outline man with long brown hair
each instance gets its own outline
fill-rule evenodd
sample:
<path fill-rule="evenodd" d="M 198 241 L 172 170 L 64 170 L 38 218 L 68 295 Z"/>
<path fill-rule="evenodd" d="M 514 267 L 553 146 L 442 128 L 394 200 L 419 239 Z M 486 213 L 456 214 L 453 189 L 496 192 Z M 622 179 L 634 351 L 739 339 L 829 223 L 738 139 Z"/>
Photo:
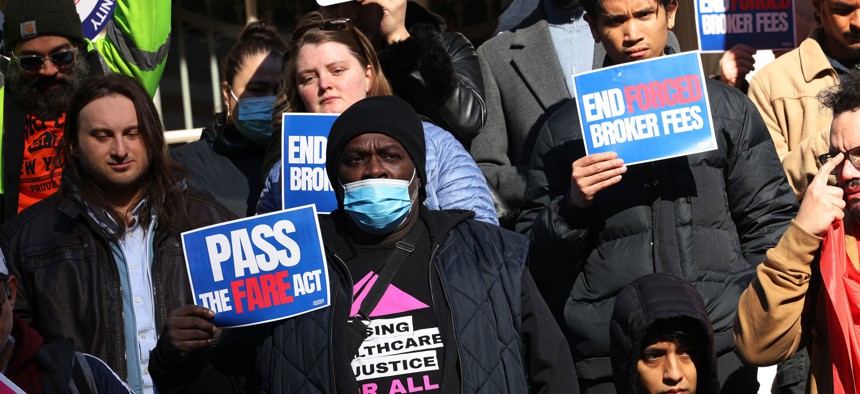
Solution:
<path fill-rule="evenodd" d="M 158 114 L 145 89 L 129 76 L 112 75 L 89 79 L 72 98 L 63 141 L 58 149 L 56 168 L 63 164 L 64 172 L 58 193 L 30 207 L 0 228 L 0 240 L 12 271 L 20 280 L 16 311 L 48 340 L 72 336 L 80 350 L 102 358 L 127 381 L 135 392 L 152 392 L 152 382 L 147 373 L 149 354 L 169 310 L 193 301 L 180 243 L 180 232 L 230 219 L 232 215 L 218 204 L 185 191 L 184 172 L 168 155 Z"/>

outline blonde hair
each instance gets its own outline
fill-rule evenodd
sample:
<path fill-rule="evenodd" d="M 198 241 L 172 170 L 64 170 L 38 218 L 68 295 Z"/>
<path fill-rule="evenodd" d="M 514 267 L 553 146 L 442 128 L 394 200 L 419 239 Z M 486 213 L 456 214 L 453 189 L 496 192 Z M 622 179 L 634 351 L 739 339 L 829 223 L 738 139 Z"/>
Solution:
<path fill-rule="evenodd" d="M 317 28 L 312 28 L 288 44 L 290 56 L 282 75 L 282 80 L 277 100 L 275 105 L 276 123 L 280 125 L 280 114 L 284 112 L 307 112 L 307 109 L 298 94 L 297 79 L 297 57 L 299 51 L 303 46 L 308 44 L 317 45 L 329 42 L 335 42 L 344 45 L 360 64 L 364 67 L 370 66 L 373 79 L 367 96 L 394 95 L 390 84 L 382 71 L 375 50 L 366 35 L 353 26 L 339 30 L 324 30 Z M 327 20 L 320 11 L 314 11 L 304 16 L 296 26 L 318 25 Z"/>

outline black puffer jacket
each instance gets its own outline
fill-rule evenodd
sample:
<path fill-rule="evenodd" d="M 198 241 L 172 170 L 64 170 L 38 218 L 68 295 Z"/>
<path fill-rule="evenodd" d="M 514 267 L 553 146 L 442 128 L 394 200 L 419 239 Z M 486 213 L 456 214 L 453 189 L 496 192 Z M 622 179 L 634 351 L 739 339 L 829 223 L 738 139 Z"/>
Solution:
<path fill-rule="evenodd" d="M 615 296 L 622 287 L 643 275 L 656 272 L 672 273 L 695 285 L 702 295 L 714 326 L 717 354 L 721 355 L 734 349 L 731 332 L 740 294 L 747 286 L 767 250 L 775 246 L 797 211 L 797 204 L 760 115 L 748 98 L 739 91 L 719 82 L 708 80 L 707 86 L 718 150 L 631 166 L 620 182 L 597 194 L 591 207 L 583 210 L 570 208 L 563 198 L 571 183 L 571 163 L 585 155 L 575 101 L 570 101 L 551 116 L 539 134 L 528 177 L 526 203 L 517 225 L 518 232 L 529 234 L 533 245 L 530 268 L 536 280 L 559 289 L 547 301 L 558 315 L 562 308 L 580 378 L 589 380 L 610 374 L 608 325 Z M 545 296 L 551 291 L 541 288 Z"/>
<path fill-rule="evenodd" d="M 443 19 L 413 2 L 408 2 L 405 23 L 411 35 L 407 39 L 378 49 L 380 63 L 396 94 L 411 104 L 418 113 L 452 134 L 468 149 L 472 139 L 480 132 L 486 119 L 486 110 L 483 98 L 483 80 L 475 48 L 467 38 L 460 33 L 447 31 Z"/>
<path fill-rule="evenodd" d="M 262 190 L 262 169 L 265 146 L 256 144 L 244 136 L 232 125 L 225 124 L 225 114 L 218 113 L 212 125 L 203 129 L 200 140 L 170 150 L 171 156 L 190 172 L 189 187 L 197 193 L 210 196 L 228 209 L 238 217 L 253 216 Z"/>
<path fill-rule="evenodd" d="M 685 327 L 695 327 L 696 331 L 686 333 L 697 342 L 691 344 L 700 358 L 695 360 L 697 369 L 697 394 L 716 394 L 720 392 L 717 374 L 717 360 L 714 352 L 713 331 L 707 312 L 700 296 L 695 289 L 675 276 L 667 274 L 653 274 L 639 279 L 622 289 L 616 299 L 610 327 L 611 345 L 611 357 L 616 390 L 619 393 L 638 394 L 638 380 L 637 365 L 640 358 L 644 338 L 649 327 L 660 320 L 671 319 L 685 319 L 693 323 Z"/>
<path fill-rule="evenodd" d="M 127 380 L 127 357 L 123 316 L 123 299 L 131 295 L 123 294 L 119 270 L 107 235 L 100 224 L 96 223 L 73 195 L 61 200 L 57 193 L 23 211 L 0 227 L 0 244 L 11 273 L 18 278 L 18 291 L 14 311 L 49 341 L 71 337 L 80 351 L 91 354 L 105 361 L 123 380 Z M 193 302 L 179 231 L 168 231 L 156 226 L 152 239 L 151 276 L 157 328 L 166 322 L 168 311 Z M 229 220 L 234 217 L 226 209 L 204 197 L 186 193 L 184 200 L 190 222 L 179 220 L 180 232 Z"/>

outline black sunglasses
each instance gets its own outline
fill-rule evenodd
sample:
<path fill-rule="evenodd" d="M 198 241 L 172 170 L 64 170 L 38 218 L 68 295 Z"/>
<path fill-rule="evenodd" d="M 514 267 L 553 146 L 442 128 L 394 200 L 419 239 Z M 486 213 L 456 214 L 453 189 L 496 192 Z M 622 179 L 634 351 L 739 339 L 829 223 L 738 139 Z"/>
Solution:
<path fill-rule="evenodd" d="M 17 56 L 12 53 L 12 59 L 16 61 L 21 69 L 27 72 L 37 72 L 42 68 L 45 61 L 50 59 L 55 68 L 63 72 L 74 62 L 78 53 L 78 49 L 74 48 L 60 51 L 47 56 L 33 55 L 29 55 Z"/>
<path fill-rule="evenodd" d="M 298 28 L 292 33 L 291 38 L 294 41 L 300 38 L 308 31 L 315 28 L 325 31 L 340 31 L 347 27 L 354 29 L 351 19 L 347 18 L 340 18 L 323 21 L 324 22 L 305 25 Z"/>
<path fill-rule="evenodd" d="M 831 173 L 832 175 L 836 175 L 837 173 L 841 172 L 843 166 L 846 161 L 850 162 L 856 170 L 860 171 L 860 147 L 856 147 L 851 149 L 847 152 L 845 152 L 845 160 L 841 163 L 837 165 Z M 839 154 L 837 153 L 826 153 L 818 156 L 819 163 L 822 165 L 826 164 L 831 158 Z"/>

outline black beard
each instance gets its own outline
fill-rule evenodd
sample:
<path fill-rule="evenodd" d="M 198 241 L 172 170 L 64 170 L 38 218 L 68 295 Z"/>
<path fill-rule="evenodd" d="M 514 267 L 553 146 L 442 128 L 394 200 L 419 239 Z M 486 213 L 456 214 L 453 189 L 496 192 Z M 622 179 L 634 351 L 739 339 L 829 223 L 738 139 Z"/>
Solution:
<path fill-rule="evenodd" d="M 561 10 L 568 11 L 576 10 L 581 7 L 581 0 L 551 0 L 554 6 Z"/>
<path fill-rule="evenodd" d="M 7 89 L 15 103 L 26 113 L 35 115 L 38 119 L 47 120 L 59 119 L 68 109 L 72 96 L 89 74 L 89 68 L 83 56 L 79 56 L 74 63 L 70 73 L 63 78 L 37 76 L 33 80 L 25 81 L 20 73 L 20 69 L 15 65 L 8 68 L 8 72 L 6 77 Z M 60 85 L 52 88 L 52 92 L 46 93 L 47 87 L 58 81 Z"/>
<path fill-rule="evenodd" d="M 856 200 L 846 201 L 849 213 L 855 221 L 860 219 L 860 201 Z M 842 186 L 843 191 L 846 189 L 860 187 L 860 179 L 853 179 Z"/>

